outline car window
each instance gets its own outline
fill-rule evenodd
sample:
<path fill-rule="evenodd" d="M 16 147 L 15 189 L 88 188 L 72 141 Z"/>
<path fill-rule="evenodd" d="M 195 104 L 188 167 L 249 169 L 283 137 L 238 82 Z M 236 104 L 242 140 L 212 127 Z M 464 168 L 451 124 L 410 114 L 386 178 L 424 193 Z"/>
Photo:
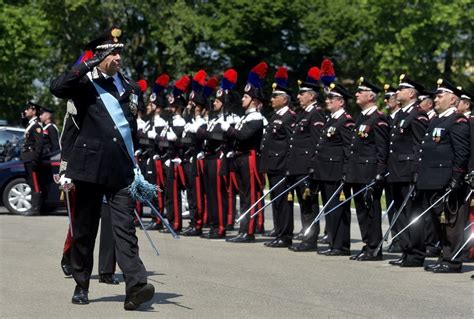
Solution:
<path fill-rule="evenodd" d="M 4 131 L 5 132 L 0 132 L 0 145 L 3 146 L 8 143 L 16 143 L 20 138 L 19 136 L 10 132 L 6 132 Z"/>

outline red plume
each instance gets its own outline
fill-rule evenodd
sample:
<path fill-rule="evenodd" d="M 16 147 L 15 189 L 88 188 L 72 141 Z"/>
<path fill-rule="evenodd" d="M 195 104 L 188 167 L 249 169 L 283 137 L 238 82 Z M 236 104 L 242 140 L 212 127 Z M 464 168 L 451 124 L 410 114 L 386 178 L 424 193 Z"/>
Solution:
<path fill-rule="evenodd" d="M 169 83 L 169 79 L 170 79 L 168 75 L 166 74 L 162 74 L 156 78 L 155 83 L 155 84 L 160 86 L 164 88 L 166 88 L 167 87 Z"/>
<path fill-rule="evenodd" d="M 81 58 L 81 62 L 87 61 L 88 60 L 93 57 L 93 52 L 90 50 L 86 50 L 83 54 L 83 56 Z"/>
<path fill-rule="evenodd" d="M 333 64 L 329 59 L 325 59 L 322 61 L 321 70 L 321 76 L 334 76 L 335 74 Z"/>
<path fill-rule="evenodd" d="M 309 77 L 316 80 L 320 80 L 321 74 L 321 73 L 318 67 L 312 67 L 308 72 L 308 77 Z"/>
<path fill-rule="evenodd" d="M 282 66 L 278 68 L 277 72 L 276 72 L 274 77 L 280 79 L 288 79 L 288 75 L 287 68 Z"/>
<path fill-rule="evenodd" d="M 252 72 L 256 74 L 257 74 L 260 79 L 264 79 L 267 73 L 268 69 L 268 65 L 264 62 L 260 62 L 259 64 L 254 67 L 251 71 Z"/>
<path fill-rule="evenodd" d="M 207 81 L 206 86 L 207 87 L 214 90 L 216 87 L 218 83 L 218 79 L 214 76 L 212 77 Z"/>
<path fill-rule="evenodd" d="M 207 74 L 206 74 L 205 70 L 200 70 L 194 75 L 193 80 L 194 81 L 198 83 L 202 86 L 204 86 L 206 83 L 206 78 Z"/>
<path fill-rule="evenodd" d="M 183 92 L 186 92 L 191 80 L 190 80 L 189 76 L 185 75 L 180 78 L 180 79 L 175 82 L 174 86 L 178 89 Z"/>
<path fill-rule="evenodd" d="M 233 84 L 235 84 L 237 81 L 238 74 L 237 73 L 234 69 L 230 69 L 226 70 L 223 76 L 227 81 Z"/>
<path fill-rule="evenodd" d="M 137 83 L 139 87 L 141 92 L 145 92 L 147 90 L 148 84 L 147 86 L 147 81 L 143 79 L 142 79 L 138 81 L 137 82 Z"/>

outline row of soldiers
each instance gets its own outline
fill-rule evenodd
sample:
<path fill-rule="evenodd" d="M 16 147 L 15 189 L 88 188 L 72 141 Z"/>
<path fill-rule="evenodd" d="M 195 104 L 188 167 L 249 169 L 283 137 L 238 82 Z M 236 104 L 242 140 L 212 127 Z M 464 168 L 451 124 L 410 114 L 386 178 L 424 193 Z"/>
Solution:
<path fill-rule="evenodd" d="M 353 196 L 364 248 L 349 258 L 364 261 L 382 260 L 382 218 L 381 197 L 385 188 L 392 234 L 397 247 L 403 255 L 389 264 L 405 267 L 423 267 L 428 245 L 440 247 L 442 252 L 438 262 L 424 268 L 435 273 L 460 272 L 462 267 L 461 255 L 456 253 L 464 243 L 473 178 L 472 135 L 474 120 L 470 113 L 472 96 L 443 78 L 439 80 L 435 92 L 402 74 L 397 89 L 385 84 L 385 101 L 389 114 L 379 111 L 376 102 L 383 90 L 363 77 L 359 79 L 355 96 L 339 83 L 334 83 L 334 72 L 324 72 L 324 78 L 316 66 L 309 70 L 305 81 L 300 81 L 297 96 L 299 111 L 294 113 L 286 68 L 278 68 L 270 99 L 265 93 L 262 84 L 268 70 L 267 64 L 263 61 L 250 71 L 242 98 L 236 90 L 237 72 L 231 68 L 225 72 L 219 88 L 213 94 L 218 82 L 213 76 L 207 81 L 205 71 L 201 70 L 191 79 L 186 75 L 175 82 L 171 93 L 166 95 L 170 78 L 165 74 L 157 78 L 138 125 L 142 148 L 135 153 L 147 180 L 160 186 L 156 204 L 164 212 L 175 230 L 185 236 L 200 236 L 210 239 L 223 239 L 235 223 L 235 193 L 240 197 L 239 235 L 225 240 L 235 243 L 253 242 L 256 233 L 263 233 L 263 194 L 266 178 L 269 182 L 274 228 L 270 234 L 274 239 L 265 243 L 266 247 L 286 247 L 295 252 L 314 251 L 327 256 L 350 256 L 350 200 Z M 301 242 L 293 243 L 294 220 L 293 211 L 295 193 L 301 209 L 302 230 L 297 237 Z M 183 229 L 181 190 L 186 190 L 191 222 L 188 228 Z M 325 217 L 328 249 L 318 250 L 319 219 Z M 348 100 L 354 98 L 362 113 L 354 120 L 346 110 Z M 262 114 L 262 109 L 269 101 L 274 111 L 268 121 Z M 147 229 L 163 228 L 157 218 Z M 324 89 L 327 114 L 319 101 Z M 209 233 L 203 234 L 203 225 L 210 225 Z M 412 223 L 412 219 L 420 215 L 424 218 Z M 319 195 L 322 199 L 323 209 L 319 208 Z M 192 93 L 185 95 L 190 85 Z"/>

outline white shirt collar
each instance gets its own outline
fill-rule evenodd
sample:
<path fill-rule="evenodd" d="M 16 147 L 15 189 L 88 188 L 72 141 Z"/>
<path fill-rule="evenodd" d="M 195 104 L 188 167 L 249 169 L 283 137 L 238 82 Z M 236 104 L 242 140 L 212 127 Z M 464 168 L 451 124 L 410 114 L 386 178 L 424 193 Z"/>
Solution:
<path fill-rule="evenodd" d="M 471 115 L 471 111 L 467 111 L 463 113 L 468 119 Z"/>
<path fill-rule="evenodd" d="M 416 102 L 411 102 L 413 103 L 410 103 L 406 106 L 402 108 L 402 111 L 405 112 L 409 111 L 409 110 L 415 103 Z"/>
<path fill-rule="evenodd" d="M 307 112 L 311 112 L 316 106 L 317 102 L 314 102 L 308 106 L 305 110 Z"/>
<path fill-rule="evenodd" d="M 37 121 L 38 117 L 36 115 L 35 117 L 31 118 L 28 123 L 29 124 L 33 123 L 33 122 Z"/>
<path fill-rule="evenodd" d="M 372 106 L 362 111 L 362 113 L 364 116 L 372 114 L 373 112 L 377 110 L 377 106 L 375 105 Z"/>
<path fill-rule="evenodd" d="M 279 115 L 280 116 L 281 116 L 285 114 L 289 109 L 289 107 L 287 106 L 285 106 L 282 108 L 275 112 Z"/>
<path fill-rule="evenodd" d="M 338 119 L 341 115 L 345 113 L 345 110 L 342 108 L 337 111 L 331 114 L 331 118 L 336 119 Z"/>
<path fill-rule="evenodd" d="M 401 109 L 399 107 L 398 109 L 391 113 L 390 116 L 393 120 L 394 119 L 396 115 Z"/>
<path fill-rule="evenodd" d="M 452 106 L 437 116 L 440 118 L 445 117 L 451 116 L 450 115 L 457 111 L 456 107 Z"/>
<path fill-rule="evenodd" d="M 245 114 L 250 114 L 248 113 L 256 112 L 256 108 L 255 107 L 251 107 L 251 109 L 249 106 L 249 108 L 245 110 Z"/>

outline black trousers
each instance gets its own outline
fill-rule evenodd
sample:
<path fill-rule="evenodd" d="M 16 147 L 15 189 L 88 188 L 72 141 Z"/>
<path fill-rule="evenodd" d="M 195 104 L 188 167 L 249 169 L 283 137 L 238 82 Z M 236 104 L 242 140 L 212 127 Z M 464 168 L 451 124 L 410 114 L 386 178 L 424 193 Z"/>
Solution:
<path fill-rule="evenodd" d="M 206 193 L 208 216 L 208 221 L 211 232 L 215 232 L 220 235 L 224 235 L 226 232 L 228 208 L 228 196 L 226 192 L 226 185 L 224 176 L 220 175 L 222 162 L 217 156 L 212 156 L 214 157 L 204 159 L 204 178 Z"/>
<path fill-rule="evenodd" d="M 196 168 L 194 167 L 196 164 L 193 157 L 192 161 L 186 161 L 182 163 L 185 177 L 186 189 L 186 196 L 188 204 L 188 208 L 190 216 L 190 226 L 194 227 L 196 223 L 197 213 L 197 200 L 196 177 Z"/>
<path fill-rule="evenodd" d="M 182 206 L 181 189 L 183 186 L 180 180 L 180 167 L 172 162 L 171 162 L 169 167 L 164 166 L 165 174 L 165 198 L 166 216 L 175 231 L 181 231 L 182 225 Z"/>
<path fill-rule="evenodd" d="M 288 200 L 288 196 L 289 195 L 285 194 L 272 202 L 272 213 L 273 217 L 274 229 L 276 234 L 276 238 L 284 238 L 291 239 L 293 235 L 294 226 L 293 209 L 293 201 L 289 202 Z M 267 173 L 270 188 L 274 187 L 284 176 L 283 175 Z M 270 195 L 270 199 L 272 200 L 281 193 L 287 188 L 287 183 L 283 182 L 272 191 Z"/>
<path fill-rule="evenodd" d="M 350 250 L 350 225 L 351 221 L 350 208 L 350 201 L 344 205 L 338 208 L 329 214 L 325 216 L 326 220 L 326 226 L 329 243 L 329 247 L 333 249 L 345 250 L 346 251 Z M 324 212 L 328 212 L 341 202 L 340 197 L 340 193 L 343 192 L 346 196 L 350 196 L 350 187 L 345 187 L 342 191 L 335 195 L 329 204 L 327 204 L 329 199 L 335 192 L 340 185 L 340 182 L 321 182 L 320 185 L 321 195 L 324 205 L 327 205 Z"/>
<path fill-rule="evenodd" d="M 394 215 L 400 208 L 409 191 L 410 183 L 406 182 L 390 183 L 390 192 L 394 202 L 394 206 L 392 210 Z M 392 228 L 392 237 L 396 234 L 407 225 L 410 221 L 410 212 L 412 209 L 412 199 L 410 198 L 404 208 L 401 212 L 396 222 Z M 410 239 L 408 232 L 404 232 L 394 240 L 399 244 L 403 251 L 407 250 L 409 245 Z"/>
<path fill-rule="evenodd" d="M 103 202 L 101 212 L 101 222 L 100 231 L 101 229 L 100 237 L 98 274 L 111 274 L 115 273 L 116 258 L 115 257 L 115 240 L 114 240 L 112 224 L 111 213 L 109 206 Z"/>
<path fill-rule="evenodd" d="M 77 285 L 88 291 L 90 278 L 93 267 L 93 252 L 98 229 L 101 207 L 104 195 L 106 196 L 110 212 L 112 230 L 115 242 L 115 251 L 117 262 L 124 275 L 127 293 L 138 284 L 143 284 L 147 282 L 146 270 L 139 256 L 139 250 L 138 243 L 133 222 L 134 218 L 134 203 L 126 189 L 112 189 L 96 184 L 78 181 L 74 181 L 76 189 L 75 214 L 73 229 L 74 236 L 72 241 L 71 256 L 72 273 Z"/>
<path fill-rule="evenodd" d="M 31 202 L 32 206 L 30 210 L 35 214 L 39 214 L 41 209 L 42 203 L 42 199 L 41 186 L 42 184 L 40 179 L 38 167 L 33 165 L 31 162 L 25 162 L 24 164 L 26 172 L 26 176 L 27 182 L 31 189 Z"/>
<path fill-rule="evenodd" d="M 381 218 L 381 205 L 380 200 L 382 192 L 382 188 L 375 187 L 372 192 L 370 203 L 368 205 L 366 198 L 367 194 L 363 192 L 354 198 L 355 206 L 359 225 L 361 233 L 362 240 L 365 245 L 363 249 L 370 253 L 375 250 L 382 239 Z M 360 190 L 366 186 L 365 184 L 350 184 L 351 188 L 354 193 Z"/>
<path fill-rule="evenodd" d="M 442 201 L 426 213 L 432 218 L 432 222 L 435 228 L 441 242 L 442 254 L 442 262 L 448 264 L 454 268 L 462 268 L 462 259 L 463 254 L 461 252 L 452 262 L 451 259 L 461 247 L 465 241 L 464 234 L 464 228 L 467 222 L 469 215 L 467 206 L 463 204 L 465 200 L 466 192 L 459 190 L 450 195 L 449 203 L 453 206 L 449 209 L 447 205 Z M 406 259 L 418 262 L 423 262 L 425 257 L 426 248 L 425 243 L 425 230 L 424 219 L 420 218 L 417 222 L 411 225 L 407 230 L 409 233 L 410 243 L 406 255 Z M 410 221 L 419 215 L 423 212 L 446 192 L 443 190 L 429 190 L 425 191 L 419 191 L 413 202 L 412 209 L 410 213 Z"/>
<path fill-rule="evenodd" d="M 317 185 L 310 185 L 310 181 L 308 178 L 306 182 L 301 183 L 295 187 L 294 191 L 296 194 L 300 206 L 302 229 L 305 231 L 317 216 L 319 212 L 319 201 L 317 189 Z M 302 241 L 306 243 L 316 244 L 319 233 L 319 223 L 316 223 L 311 229 L 307 236 L 304 237 Z M 287 186 L 290 186 L 305 177 L 307 175 L 292 175 L 287 181 Z M 291 215 L 293 218 L 293 203 L 291 203 Z M 305 194 L 308 188 L 310 194 Z"/>

